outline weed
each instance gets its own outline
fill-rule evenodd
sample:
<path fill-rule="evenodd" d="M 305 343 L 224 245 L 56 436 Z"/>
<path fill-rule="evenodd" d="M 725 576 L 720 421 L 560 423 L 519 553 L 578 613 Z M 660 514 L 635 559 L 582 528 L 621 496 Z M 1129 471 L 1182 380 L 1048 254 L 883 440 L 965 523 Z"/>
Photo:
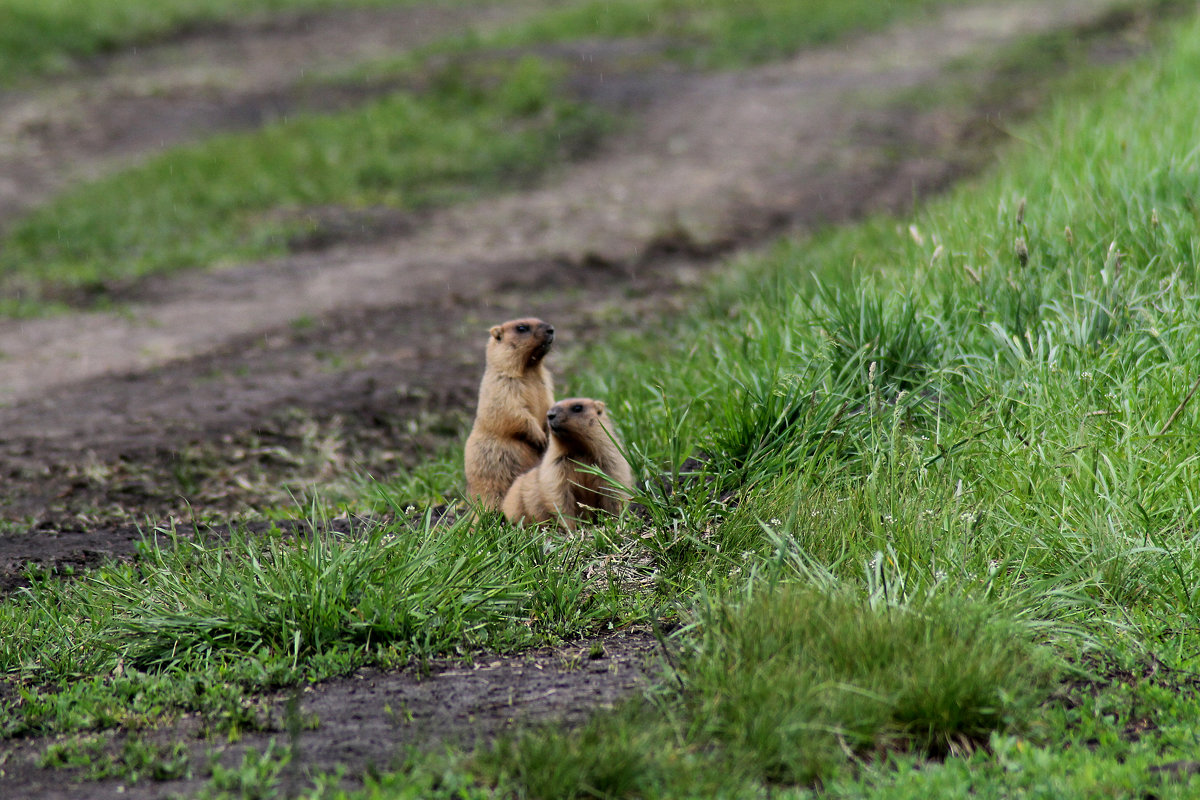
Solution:
<path fill-rule="evenodd" d="M 191 755 L 186 744 L 179 742 L 169 744 L 148 741 L 134 734 L 128 735 L 118 747 L 103 736 L 94 734 L 71 738 L 51 744 L 39 760 L 39 767 L 80 770 L 81 777 L 90 780 L 115 778 L 132 783 L 142 780 L 163 781 L 192 777 Z"/>
<path fill-rule="evenodd" d="M 279 796 L 279 778 L 291 759 L 290 751 L 271 740 L 265 750 L 260 752 L 252 748 L 244 751 L 240 765 L 227 767 L 214 759 L 210 765 L 212 775 L 208 783 L 197 796 L 201 798 L 215 798 L 235 797 L 250 800 L 259 800 Z"/>

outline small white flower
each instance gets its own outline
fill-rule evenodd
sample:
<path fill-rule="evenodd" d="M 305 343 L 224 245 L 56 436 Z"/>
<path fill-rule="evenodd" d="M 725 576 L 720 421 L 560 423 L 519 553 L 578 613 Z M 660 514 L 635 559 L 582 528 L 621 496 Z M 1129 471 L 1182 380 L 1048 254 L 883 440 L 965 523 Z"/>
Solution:
<path fill-rule="evenodd" d="M 772 518 L 769 522 L 770 525 L 774 526 L 778 526 L 781 524 L 781 520 L 777 518 Z"/>

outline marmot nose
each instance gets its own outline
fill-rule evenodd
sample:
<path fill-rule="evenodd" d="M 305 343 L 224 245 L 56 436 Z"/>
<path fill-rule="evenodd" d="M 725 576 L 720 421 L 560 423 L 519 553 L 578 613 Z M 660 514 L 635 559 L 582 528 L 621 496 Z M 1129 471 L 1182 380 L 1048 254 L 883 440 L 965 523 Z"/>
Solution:
<path fill-rule="evenodd" d="M 555 332 L 554 326 L 547 324 L 545 328 L 546 335 L 553 336 Z"/>
<path fill-rule="evenodd" d="M 547 419 L 552 421 L 557 418 L 558 414 L 558 409 L 552 408 L 547 413 Z"/>

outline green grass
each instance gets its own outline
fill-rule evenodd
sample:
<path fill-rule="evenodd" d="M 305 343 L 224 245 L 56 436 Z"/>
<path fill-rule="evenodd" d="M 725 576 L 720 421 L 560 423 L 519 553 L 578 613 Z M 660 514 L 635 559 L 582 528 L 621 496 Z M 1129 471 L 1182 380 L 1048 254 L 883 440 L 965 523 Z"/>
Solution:
<path fill-rule="evenodd" d="M 756 731 L 753 692 L 794 699 L 756 712 L 836 721 L 844 694 L 827 691 L 813 708 L 772 683 L 769 668 L 733 686 L 680 670 L 679 698 L 660 699 L 669 728 L 653 728 L 645 716 L 599 721 L 579 733 L 531 735 L 494 758 L 498 796 L 683 797 L 721 792 L 754 797 L 780 782 L 802 797 L 814 782 L 834 796 L 1105 796 L 1109 792 L 1187 797 L 1196 778 L 1149 770 L 1153 765 L 1197 759 L 1195 692 L 1172 683 L 1195 668 L 1200 500 L 1200 403 L 1192 392 L 1200 378 L 1193 356 L 1200 336 L 1197 260 L 1199 175 L 1191 110 L 1200 99 L 1190 76 L 1200 64 L 1200 23 L 1184 23 L 1162 54 L 1104 79 L 1090 94 L 1062 101 L 1004 154 L 996 171 L 902 220 L 886 218 L 779 245 L 767 256 L 744 260 L 693 316 L 665 323 L 654 339 L 619 335 L 574 361 L 574 391 L 607 399 L 644 472 L 674 472 L 688 453 L 704 453 L 709 478 L 646 491 L 657 536 L 648 545 L 662 591 L 691 592 L 772 573 L 830 594 L 844 592 L 903 608 L 937 597 L 963 597 L 1003 630 L 1014 624 L 1058 656 L 1092 671 L 1096 654 L 1132 667 L 1163 662 L 1160 677 L 1104 678 L 1066 704 L 981 681 L 966 670 L 1008 663 L 1005 634 L 989 658 L 986 636 L 949 637 L 982 643 L 985 652 L 959 658 L 960 669 L 922 680 L 951 651 L 944 643 L 911 664 L 863 619 L 839 628 L 822 653 L 848 648 L 853 665 L 869 669 L 869 655 L 930 689 L 931 719 L 985 702 L 962 702 L 958 678 L 1024 700 L 957 740 L 986 746 L 954 748 L 956 726 L 920 725 L 927 735 L 889 746 L 836 722 L 828 725 L 858 760 L 820 759 L 819 735 L 804 731 L 815 752 L 780 757 Z M 765 614 L 744 618 L 727 611 L 751 643 L 773 641 Z M 776 754 L 738 772 L 712 755 L 740 751 Z M 800 648 L 779 672 L 793 679 L 810 669 L 810 649 Z M 856 696 L 866 702 L 904 697 L 902 683 Z M 846 715 L 855 720 L 880 719 L 882 705 Z M 1143 735 L 1126 732 L 1130 719 L 1151 721 Z M 695 632 L 700 641 L 721 629 L 710 620 Z M 949 749 L 953 757 L 930 764 L 928 757 Z M 719 507 L 717 486 L 735 501 Z M 789 723 L 775 715 L 767 733 Z M 845 676 L 830 685 L 860 686 Z M 722 656 L 739 651 L 723 639 Z"/>
<path fill-rule="evenodd" d="M 486 190 L 528 182 L 550 165 L 592 145 L 607 125 L 603 115 L 557 96 L 557 78 L 543 62 L 532 58 L 520 61 L 502 78 L 482 81 L 447 69 L 429 93 L 399 93 L 343 115 L 302 117 L 274 123 L 253 134 L 224 135 L 157 156 L 141 166 L 72 189 L 25 217 L 8 231 L 0 255 L 0 284 L 7 288 L 0 313 L 31 313 L 56 296 L 102 291 L 106 285 L 150 274 L 287 253 L 289 240 L 311 229 L 312 208 L 336 205 L 352 210 L 373 206 L 405 211 L 454 202 Z"/>
<path fill-rule="evenodd" d="M 41 578 L 0 605 L 0 673 L 40 682 L 23 690 L 22 701 L 0 711 L 0 731 L 7 735 L 110 728 L 140 714 L 139 708 L 201 709 L 218 719 L 217 727 L 254 727 L 255 714 L 237 712 L 247 691 L 339 674 L 360 664 L 402 665 L 411 660 L 484 650 L 508 651 L 643 618 L 642 598 L 622 596 L 617 583 L 588 570 L 594 558 L 613 549 L 606 537 L 545 543 L 495 520 L 471 526 L 465 517 L 452 525 L 435 525 L 429 517 L 349 534 L 330 533 L 326 522 L 315 516 L 318 534 L 256 538 L 237 535 L 230 541 L 184 540 L 164 531 L 148 540 L 139 563 L 101 569 L 70 583 Z M 45 681 L 64 681 L 62 690 L 47 689 Z M 115 680 L 93 679 L 98 675 L 118 675 Z"/>
<path fill-rule="evenodd" d="M 593 0 L 542 15 L 494 36 L 493 44 L 515 46 L 598 38 L 649 38 L 664 41 L 668 56 L 689 66 L 704 68 L 742 66 L 787 57 L 807 46 L 829 42 L 849 32 L 880 28 L 893 21 L 960 0 L 903 0 L 883 4 L 869 0 L 747 0 L 743 3 L 708 0 Z"/>
<path fill-rule="evenodd" d="M 687 447 L 707 453 L 715 479 L 738 493 L 739 505 L 682 532 L 685 546 L 659 555 L 662 566 L 693 577 L 765 562 L 805 583 L 906 604 L 947 593 L 975 598 L 993 618 L 1023 620 L 1044 644 L 1074 659 L 1093 651 L 1160 658 L 1174 669 L 1192 669 L 1195 637 L 1178 630 L 1198 613 L 1197 521 L 1200 516 L 1200 407 L 1190 393 L 1199 378 L 1192 356 L 1200 331 L 1196 285 L 1198 166 L 1189 110 L 1200 98 L 1188 76 L 1200 63 L 1200 25 L 1192 20 L 1162 57 L 1108 80 L 1090 103 L 1062 103 L 1008 152 L 996 174 L 923 208 L 912 220 L 881 219 L 790 244 L 743 264 L 703 310 L 648 346 L 632 337 L 590 352 L 582 392 L 608 398 L 631 440 L 668 468 Z M 764 782 L 836 785 L 835 796 L 924 796 L 936 787 L 1005 797 L 998 783 L 1015 772 L 1020 796 L 1095 796 L 1107 780 L 1131 790 L 1186 796 L 1188 786 L 1145 771 L 1149 764 L 1196 757 L 1196 743 L 1176 721 L 1194 712 L 1195 697 L 1175 698 L 1147 679 L 1140 702 L 1166 722 L 1142 743 L 1125 739 L 1110 718 L 1055 708 L 1030 741 L 983 723 L 965 740 L 986 741 L 991 750 L 919 771 L 903 770 L 955 739 L 941 731 L 896 749 L 900 755 L 855 775 L 828 762 L 776 757 L 729 792 L 752 794 Z M 788 708 L 813 721 L 837 712 L 842 693 L 826 693 L 815 710 L 772 684 L 769 669 L 732 687 L 716 682 L 669 706 L 676 718 L 696 716 L 723 747 L 762 746 L 756 719 L 768 713 L 768 732 L 785 728 Z M 846 647 L 865 670 L 876 653 L 898 675 L 918 675 L 877 630 L 860 620 L 817 649 L 827 655 Z M 599 777 L 579 777 L 565 796 L 687 796 L 662 787 L 648 791 L 637 776 L 658 767 L 634 764 L 613 791 L 591 791 Z M 988 657 L 976 654 L 957 661 L 960 669 L 923 682 L 947 709 L 973 706 L 954 697 L 967 666 L 986 669 Z M 760 613 L 738 623 L 751 641 L 783 654 Z M 621 748 L 632 728 L 621 724 L 592 736 L 588 749 Z M 520 773 L 530 796 L 539 796 L 543 766 Z M 808 648 L 786 658 L 790 678 L 807 669 Z M 852 753 L 862 732 L 830 724 Z M 950 650 L 943 644 L 917 660 L 933 669 Z M 753 692 L 792 700 L 756 710 Z M 894 689 L 864 692 L 865 702 L 904 696 Z M 1081 743 L 1098 734 L 1103 751 L 1092 756 Z M 1013 718 L 1028 723 L 1040 714 L 1027 704 Z M 816 749 L 820 736 L 807 730 L 801 738 Z M 873 713 L 857 710 L 849 718 L 870 722 Z M 556 747 L 553 735 L 529 747 Z M 686 431 L 671 424 L 686 410 Z M 1121 766 L 1130 757 L 1142 771 Z"/>
<path fill-rule="evenodd" d="M 388 63 L 350 70 L 354 80 L 379 79 L 424 85 L 424 90 L 399 92 L 350 112 L 287 119 L 253 133 L 219 136 L 199 144 L 172 149 L 137 166 L 68 190 L 9 226 L 0 242 L 0 316 L 36 315 L 80 305 L 104 305 L 110 290 L 149 275 L 279 256 L 320 226 L 320 209 L 407 211 L 456 202 L 490 191 L 526 185 L 557 164 L 589 152 L 612 125 L 606 114 L 565 97 L 558 83 L 568 64 L 543 56 L 513 59 L 513 49 L 599 36 L 670 37 L 666 55 L 705 67 L 743 65 L 785 56 L 806 46 L 943 4 L 948 0 L 910 0 L 901 3 L 839 2 L 657 0 L 651 4 L 621 1 L 552 8 L 494 34 L 451 37 Z M 231 16 L 233 5 L 195 0 L 152 5 L 93 3 L 17 4 L 7 11 L 16 18 L 12 43 L 0 37 L 0 75 L 5 57 L 30 66 L 126 45 L 193 23 Z M 279 0 L 255 6 L 262 11 L 338 4 L 330 0 Z"/>
<path fill-rule="evenodd" d="M 1200 20 L 1181 22 L 1161 52 L 1059 103 L 1002 155 L 995 171 L 902 219 L 884 218 L 794 241 L 728 266 L 728 276 L 689 317 L 661 321 L 652 342 L 639 330 L 598 342 L 567 363 L 574 391 L 607 400 L 640 474 L 671 476 L 639 491 L 650 523 L 631 518 L 546 548 L 499 525 L 400 523 L 347 535 L 150 546 L 138 565 L 103 569 L 66 584 L 43 580 L 0 604 L 0 669 L 21 680 L 18 698 L 0 717 L 5 736 L 134 726 L 156 712 L 199 710 L 218 731 L 255 726 L 254 692 L 371 663 L 394 665 L 414 655 L 515 648 L 651 616 L 684 626 L 667 641 L 671 666 L 645 696 L 572 732 L 531 731 L 476 753 L 414 754 L 405 770 L 376 776 L 354 797 L 1013 797 L 1194 796 L 1197 777 L 1151 770 L 1168 762 L 1199 762 L 1196 618 L 1200 612 L 1200 405 L 1198 256 L 1200 175 L 1192 112 L 1200 103 Z M 442 462 L 379 490 L 397 513 L 415 492 L 447 493 L 453 470 Z M 247 761 L 245 781 L 221 771 L 212 792 L 269 791 L 287 752 Z M 587 576 L 587 565 L 603 556 L 635 569 L 639 580 L 621 587 Z M 347 796 L 326 780 L 310 796 Z"/>
<path fill-rule="evenodd" d="M 336 8 L 412 4 L 415 0 L 5 0 L 0 6 L 0 84 L 24 77 L 66 71 L 80 60 L 147 43 L 196 26 L 279 12 Z"/>
<path fill-rule="evenodd" d="M 42 768 L 71 768 L 84 770 L 84 776 L 89 780 L 116 778 L 132 783 L 142 780 L 160 781 L 191 777 L 193 773 L 188 747 L 184 743 L 162 744 L 150 743 L 136 736 L 128 737 L 117 754 L 109 753 L 105 737 L 97 735 L 86 735 L 56 742 L 47 748 L 39 763 Z"/>
<path fill-rule="evenodd" d="M 482 770 L 519 784 L 533 797 L 717 796 L 756 783 L 792 785 L 837 776 L 857 753 L 912 749 L 940 755 L 973 751 L 995 731 L 1007 731 L 1029 719 L 1053 674 L 1019 626 L 1001 623 L 987 607 L 945 598 L 902 605 L 869 602 L 861 597 L 791 584 L 757 587 L 742 598 L 723 598 L 703 607 L 695 641 L 680 657 L 677 689 L 659 700 L 658 709 L 637 703 L 575 732 L 541 731 L 503 742 L 478 757 Z"/>

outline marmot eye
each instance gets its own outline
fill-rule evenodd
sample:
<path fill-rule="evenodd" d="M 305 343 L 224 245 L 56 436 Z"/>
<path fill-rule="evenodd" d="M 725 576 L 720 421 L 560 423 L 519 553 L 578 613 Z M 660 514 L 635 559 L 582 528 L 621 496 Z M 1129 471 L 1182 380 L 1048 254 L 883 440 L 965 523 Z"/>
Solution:
<path fill-rule="evenodd" d="M 580 413 L 584 410 L 582 404 L 576 404 L 572 406 L 571 411 L 575 413 Z"/>
<path fill-rule="evenodd" d="M 516 331 L 519 333 L 527 333 L 530 329 L 528 325 L 523 324 L 516 326 Z"/>

